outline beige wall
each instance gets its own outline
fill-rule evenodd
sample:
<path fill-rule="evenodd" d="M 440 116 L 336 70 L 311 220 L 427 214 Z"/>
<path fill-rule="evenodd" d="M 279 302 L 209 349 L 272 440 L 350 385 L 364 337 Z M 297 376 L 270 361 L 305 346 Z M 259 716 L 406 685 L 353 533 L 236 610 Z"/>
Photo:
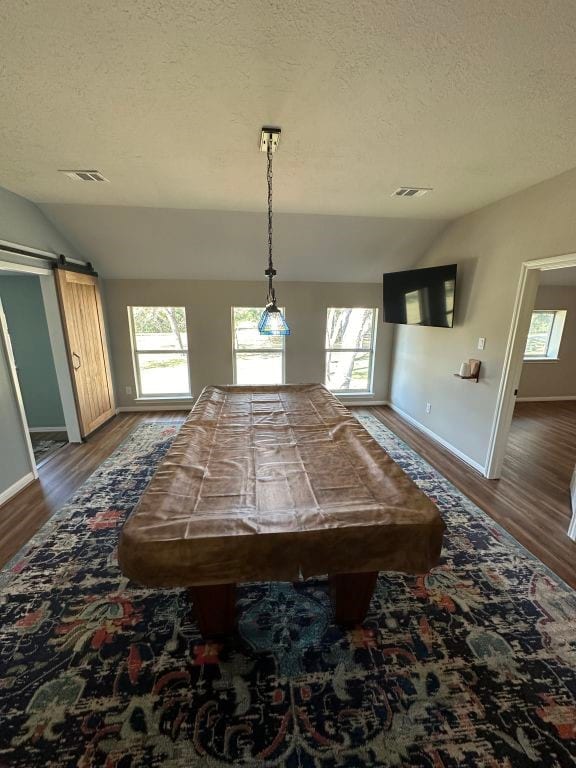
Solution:
<path fill-rule="evenodd" d="M 539 287 L 535 304 L 535 309 L 562 309 L 567 310 L 566 320 L 560 346 L 558 360 L 532 361 L 525 361 L 523 365 L 518 396 L 522 398 L 541 397 L 576 397 L 576 286 L 549 286 L 543 285 Z"/>
<path fill-rule="evenodd" d="M 570 171 L 459 219 L 447 228 L 421 262 L 422 266 L 457 262 L 459 266 L 455 327 L 451 329 L 410 327 L 399 327 L 396 338 L 391 386 L 391 400 L 399 408 L 480 466 L 485 465 L 507 340 L 522 261 L 576 252 L 576 218 L 573 211 L 576 198 L 576 171 Z M 483 368 L 479 385 L 453 377 L 462 361 L 474 356 L 482 360 Z M 477 348 L 478 337 L 486 337 L 486 349 L 481 353 Z M 425 413 L 426 401 L 433 405 L 430 414 Z"/>
<path fill-rule="evenodd" d="M 196 396 L 205 385 L 233 383 L 232 355 L 231 306 L 262 306 L 266 291 L 265 281 L 247 282 L 172 280 L 104 280 L 104 292 L 112 359 L 119 406 L 136 406 L 135 396 L 124 393 L 126 385 L 135 389 L 127 310 L 129 305 L 173 305 L 186 307 L 191 367 L 191 385 Z M 381 318 L 381 288 L 378 284 L 312 283 L 278 282 L 277 289 L 279 303 L 285 307 L 292 334 L 286 341 L 286 381 L 290 383 L 323 381 L 326 310 L 327 306 L 360 306 L 377 307 L 379 311 L 374 369 L 374 400 L 386 400 L 388 392 L 392 326 L 383 324 Z"/>

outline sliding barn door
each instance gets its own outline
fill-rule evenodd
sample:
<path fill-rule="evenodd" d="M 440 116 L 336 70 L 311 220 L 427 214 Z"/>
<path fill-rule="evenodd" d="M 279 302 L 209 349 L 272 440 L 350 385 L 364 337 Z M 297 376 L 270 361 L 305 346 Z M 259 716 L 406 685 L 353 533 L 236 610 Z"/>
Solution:
<path fill-rule="evenodd" d="M 58 268 L 55 272 L 71 371 L 73 380 L 82 436 L 87 436 L 115 414 L 115 406 L 101 300 L 97 277 L 89 274 Z"/>

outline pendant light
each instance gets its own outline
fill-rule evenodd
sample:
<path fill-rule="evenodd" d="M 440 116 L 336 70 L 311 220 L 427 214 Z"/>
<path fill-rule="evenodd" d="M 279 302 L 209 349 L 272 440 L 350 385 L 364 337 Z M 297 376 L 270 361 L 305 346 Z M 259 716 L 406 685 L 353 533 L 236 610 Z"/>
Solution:
<path fill-rule="evenodd" d="M 268 278 L 268 286 L 267 303 L 258 325 L 259 332 L 263 335 L 280 336 L 290 335 L 290 329 L 277 305 L 277 301 L 273 281 L 276 271 L 273 266 L 272 196 L 272 183 L 273 177 L 272 156 L 278 144 L 280 133 L 280 128 L 266 128 L 262 129 L 260 150 L 267 153 L 268 214 L 268 266 L 264 273 Z"/>

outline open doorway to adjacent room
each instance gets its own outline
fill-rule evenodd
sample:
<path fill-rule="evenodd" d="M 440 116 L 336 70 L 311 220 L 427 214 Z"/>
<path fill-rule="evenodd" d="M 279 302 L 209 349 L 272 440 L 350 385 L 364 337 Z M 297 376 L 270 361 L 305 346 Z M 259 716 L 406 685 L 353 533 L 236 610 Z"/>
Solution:
<path fill-rule="evenodd" d="M 492 477 L 500 477 L 504 483 L 513 476 L 527 499 L 537 500 L 549 523 L 547 535 L 558 530 L 558 546 L 567 547 L 575 545 L 568 539 L 576 540 L 576 254 L 524 263 L 505 363 L 498 415 L 493 433 L 494 440 L 488 464 Z"/>
<path fill-rule="evenodd" d="M 36 467 L 40 467 L 52 458 L 54 454 L 69 442 L 50 338 L 39 275 L 5 269 L 0 269 L 0 305 L 3 311 L 3 325 L 8 336 L 13 358 L 16 378 L 23 407 L 23 416 L 28 433 Z"/>

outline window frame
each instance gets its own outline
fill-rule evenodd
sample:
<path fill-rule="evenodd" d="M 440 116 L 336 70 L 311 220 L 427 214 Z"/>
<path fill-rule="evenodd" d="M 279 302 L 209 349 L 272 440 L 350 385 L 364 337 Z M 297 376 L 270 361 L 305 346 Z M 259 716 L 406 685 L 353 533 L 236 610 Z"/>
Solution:
<path fill-rule="evenodd" d="M 565 325 L 567 310 L 563 309 L 539 309 L 532 310 L 530 318 L 530 325 L 535 314 L 542 314 L 553 315 L 552 324 L 547 338 L 545 354 L 533 355 L 526 354 L 526 349 L 528 345 L 530 337 L 529 329 L 526 339 L 526 342 L 523 354 L 523 362 L 534 362 L 559 361 L 559 353 Z"/>
<path fill-rule="evenodd" d="M 373 382 L 374 374 L 374 361 L 376 346 L 377 329 L 378 307 L 364 307 L 330 306 L 326 308 L 325 322 L 324 367 L 324 385 L 334 394 L 338 396 L 362 396 L 374 394 Z M 328 328 L 327 324 L 329 311 L 334 309 L 339 310 L 352 309 L 369 309 L 372 311 L 371 340 L 370 348 L 330 348 L 326 345 Z M 356 352 L 369 353 L 368 384 L 368 389 L 331 389 L 328 384 L 327 380 L 328 370 L 328 355 L 332 352 Z"/>
<path fill-rule="evenodd" d="M 187 325 L 187 315 L 185 306 L 177 307 L 183 309 L 186 328 L 186 350 L 140 350 L 137 348 L 133 309 L 142 307 L 151 308 L 161 308 L 169 306 L 176 308 L 174 305 L 154 304 L 127 305 L 129 323 L 131 348 L 137 399 L 145 400 L 168 399 L 188 399 L 192 397 L 190 364 L 188 330 Z M 139 354 L 164 355 L 168 354 L 173 351 L 178 355 L 185 355 L 188 374 L 188 379 L 189 387 L 188 392 L 174 393 L 161 393 L 145 394 L 142 389 L 142 385 L 139 361 Z"/>
<path fill-rule="evenodd" d="M 234 385 L 243 386 L 280 386 L 286 384 L 286 336 L 272 337 L 267 338 L 280 338 L 282 344 L 281 348 L 275 349 L 237 349 L 235 343 L 236 336 L 235 331 L 235 322 L 234 309 L 257 309 L 262 314 L 265 308 L 261 307 L 238 305 L 233 305 L 231 308 L 231 333 L 233 380 Z M 239 385 L 237 381 L 237 354 L 252 354 L 259 355 L 268 354 L 271 352 L 281 354 L 282 366 L 281 364 L 282 379 L 279 384 L 262 385 L 256 384 L 243 384 Z M 285 308 L 279 307 L 283 316 L 286 317 Z"/>

